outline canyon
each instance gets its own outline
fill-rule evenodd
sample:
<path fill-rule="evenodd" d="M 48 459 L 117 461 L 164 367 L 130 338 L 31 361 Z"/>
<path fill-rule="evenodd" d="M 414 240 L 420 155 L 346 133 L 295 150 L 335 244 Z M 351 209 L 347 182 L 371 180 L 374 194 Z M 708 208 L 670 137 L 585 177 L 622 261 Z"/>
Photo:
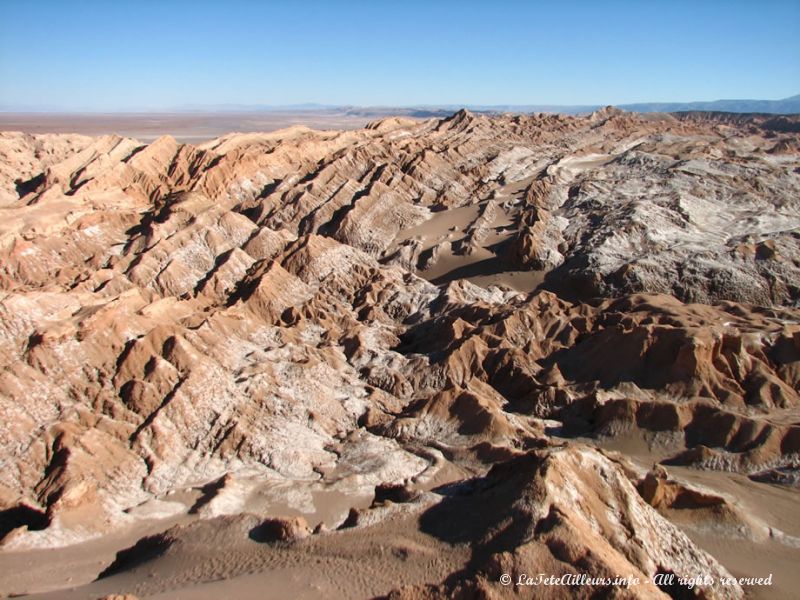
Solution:
<path fill-rule="evenodd" d="M 0 133 L 0 565 L 0 591 L 42 598 L 96 598 L 117 593 L 149 598 L 279 597 L 498 598 L 527 593 L 500 576 L 583 573 L 592 577 L 640 577 L 640 586 L 552 588 L 545 597 L 696 598 L 790 597 L 799 584 L 800 518 L 800 118 L 794 116 L 626 112 L 609 106 L 588 115 L 482 115 L 463 110 L 444 118 L 386 117 L 359 129 L 322 131 L 299 126 L 266 133 L 233 133 L 192 145 L 164 135 L 149 143 L 115 135 Z M 651 583 L 657 575 L 712 576 L 714 584 L 688 588 Z M 721 579 L 771 575 L 772 586 L 721 585 Z"/>

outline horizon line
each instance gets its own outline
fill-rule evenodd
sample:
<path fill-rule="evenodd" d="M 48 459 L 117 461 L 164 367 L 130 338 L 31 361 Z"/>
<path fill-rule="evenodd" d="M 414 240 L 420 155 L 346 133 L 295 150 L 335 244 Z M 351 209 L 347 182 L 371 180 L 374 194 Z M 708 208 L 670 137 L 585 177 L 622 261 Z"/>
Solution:
<path fill-rule="evenodd" d="M 43 105 L 35 106 L 0 106 L 0 113 L 61 114 L 139 114 L 211 112 L 262 112 L 287 110 L 296 111 L 369 109 L 374 110 L 400 109 L 405 110 L 457 110 L 463 108 L 469 110 L 522 110 L 549 109 L 590 110 L 607 106 L 623 108 L 627 106 L 685 105 L 739 102 L 777 103 L 791 101 L 800 101 L 800 93 L 787 97 L 774 99 L 756 98 L 722 98 L 711 100 L 676 101 L 670 100 L 612 103 L 605 102 L 589 103 L 491 103 L 449 102 L 443 103 L 373 104 L 301 102 L 286 104 L 244 103 L 231 102 L 203 104 L 186 104 L 164 107 L 72 108 Z"/>

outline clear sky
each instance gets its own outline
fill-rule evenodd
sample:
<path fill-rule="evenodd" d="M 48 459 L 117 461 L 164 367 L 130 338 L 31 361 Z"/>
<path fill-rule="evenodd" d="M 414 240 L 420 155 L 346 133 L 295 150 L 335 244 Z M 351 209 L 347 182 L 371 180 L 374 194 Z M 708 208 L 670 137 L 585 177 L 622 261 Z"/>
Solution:
<path fill-rule="evenodd" d="M 382 1 L 362 2 L 205 0 L 70 1 L 0 0 L 0 107 L 105 110 L 177 108 L 189 105 L 314 103 L 372 105 L 461 104 L 616 104 L 644 101 L 684 101 L 729 98 L 778 99 L 800 93 L 800 0 L 678 0 L 522 2 Z"/>

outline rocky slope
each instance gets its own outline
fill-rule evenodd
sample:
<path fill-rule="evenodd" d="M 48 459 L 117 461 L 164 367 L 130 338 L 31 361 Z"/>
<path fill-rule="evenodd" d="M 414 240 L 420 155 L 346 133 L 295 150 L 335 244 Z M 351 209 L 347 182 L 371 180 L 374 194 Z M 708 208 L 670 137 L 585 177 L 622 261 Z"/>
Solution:
<path fill-rule="evenodd" d="M 421 545 L 471 549 L 465 565 L 457 553 L 429 573 L 409 578 L 390 595 L 406 598 L 507 594 L 498 577 L 547 567 L 554 574 L 579 571 L 598 577 L 665 574 L 726 576 L 727 570 L 670 522 L 679 496 L 695 503 L 692 523 L 717 523 L 719 512 L 702 512 L 704 494 L 661 490 L 641 465 L 654 457 L 613 458 L 595 447 L 604 440 L 643 439 L 665 464 L 736 474 L 755 486 L 779 484 L 787 495 L 797 486 L 800 449 L 800 146 L 795 130 L 761 119 L 712 115 L 637 115 L 606 109 L 585 117 L 542 115 L 487 118 L 463 111 L 443 120 L 386 119 L 358 131 L 320 132 L 299 127 L 267 134 L 232 134 L 195 147 L 164 137 L 147 146 L 121 137 L 0 134 L 0 410 L 0 536 L 6 556 L 25 549 L 62 547 L 154 522 L 209 521 L 249 514 L 245 534 L 262 519 L 302 515 L 312 528 L 353 527 L 356 541 L 400 510 Z M 741 511 L 727 495 L 713 495 L 726 510 L 722 536 L 741 530 Z M 772 523 L 754 528 L 792 548 L 795 524 Z M 242 565 L 187 574 L 180 585 L 247 572 Z M 642 598 L 685 593 L 646 583 L 625 592 Z M 704 597 L 741 597 L 739 585 L 692 590 Z M 339 533 L 324 533 L 299 543 L 336 545 Z M 180 547 L 183 524 L 157 547 Z M 387 582 L 352 594 L 381 595 L 394 588 Z M 167 584 L 139 587 L 142 595 L 170 590 Z M 562 446 L 565 437 L 580 437 L 591 444 Z"/>

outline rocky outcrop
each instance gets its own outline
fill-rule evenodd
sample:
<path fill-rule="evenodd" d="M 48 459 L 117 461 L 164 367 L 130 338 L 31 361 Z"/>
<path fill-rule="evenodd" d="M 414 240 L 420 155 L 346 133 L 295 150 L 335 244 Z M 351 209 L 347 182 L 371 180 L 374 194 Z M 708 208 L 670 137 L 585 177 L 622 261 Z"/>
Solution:
<path fill-rule="evenodd" d="M 486 477 L 453 491 L 451 495 L 422 515 L 422 528 L 453 543 L 470 543 L 472 558 L 463 572 L 455 573 L 440 585 L 397 589 L 388 598 L 435 598 L 504 597 L 527 590 L 517 584 L 544 572 L 556 580 L 576 572 L 601 583 L 594 585 L 553 586 L 544 596 L 589 598 L 598 593 L 621 594 L 631 598 L 673 598 L 676 590 L 659 588 L 659 574 L 670 573 L 685 581 L 705 576 L 718 580 L 731 575 L 710 556 L 697 549 L 685 534 L 661 516 L 641 498 L 622 468 L 597 451 L 575 446 L 529 452 L 493 467 Z M 688 597 L 713 598 L 744 598 L 741 587 L 716 584 L 683 588 Z M 612 580 L 629 578 L 638 582 L 630 585 L 611 584 Z"/>

